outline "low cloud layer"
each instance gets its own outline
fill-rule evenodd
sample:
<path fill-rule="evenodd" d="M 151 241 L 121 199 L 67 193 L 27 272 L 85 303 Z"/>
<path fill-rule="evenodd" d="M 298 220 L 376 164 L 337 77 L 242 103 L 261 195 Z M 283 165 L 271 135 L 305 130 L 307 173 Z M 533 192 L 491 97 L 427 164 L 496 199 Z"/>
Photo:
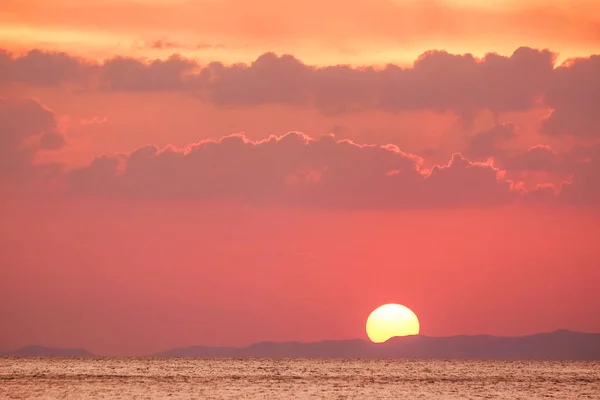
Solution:
<path fill-rule="evenodd" d="M 521 150 L 503 147 L 517 135 L 514 124 L 501 124 L 472 136 L 463 153 L 454 153 L 448 162 L 428 168 L 420 156 L 406 153 L 394 145 L 366 145 L 338 139 L 331 135 L 313 138 L 297 131 L 261 140 L 251 140 L 243 134 L 229 135 L 217 140 L 206 140 L 181 148 L 147 145 L 128 153 L 101 155 L 83 167 L 61 171 L 57 164 L 36 162 L 36 154 L 62 149 L 68 141 L 59 129 L 55 112 L 33 99 L 11 100 L 2 99 L 0 103 L 1 151 L 0 171 L 4 181 L 27 182 L 32 177 L 52 176 L 63 182 L 72 195 L 81 196 L 156 199 L 190 199 L 200 201 L 239 201 L 261 204 L 357 209 L 396 209 L 486 207 L 525 201 L 531 201 L 586 205 L 600 205 L 600 153 L 598 145 L 578 145 L 566 151 L 558 151 L 544 144 Z M 533 174 L 536 179 L 526 184 L 522 180 Z"/>
<path fill-rule="evenodd" d="M 502 153 L 505 143 L 516 137 L 515 126 L 514 124 L 503 124 L 495 126 L 490 129 L 476 133 L 475 135 L 467 140 L 468 144 L 464 154 L 471 158 L 478 159 L 486 159 L 497 156 L 500 153 Z"/>
<path fill-rule="evenodd" d="M 501 179 L 496 169 L 488 165 L 470 162 L 459 154 L 455 154 L 447 165 L 434 167 L 431 171 L 421 170 L 419 158 L 402 152 L 395 146 L 375 146 L 359 145 L 346 140 L 337 141 L 330 136 L 315 140 L 301 133 L 290 134 L 261 141 L 251 141 L 242 135 L 229 136 L 217 141 L 205 141 L 181 150 L 170 148 L 161 150 L 148 145 L 129 154 L 98 158 L 88 167 L 72 171 L 70 176 L 72 187 L 76 192 L 97 195 L 162 198 L 185 197 L 209 200 L 214 199 L 240 199 L 253 202 L 348 208 L 408 208 L 491 205 L 510 202 L 516 195 L 509 182 Z"/>
<path fill-rule="evenodd" d="M 184 198 L 200 200 L 237 200 L 263 204 L 284 204 L 315 207 L 365 209 L 404 209 L 501 205 L 525 199 L 564 202 L 574 204 L 600 204 L 600 193 L 598 189 L 600 152 L 597 146 L 578 146 L 566 152 L 558 152 L 548 146 L 535 146 L 523 151 L 504 151 L 497 145 L 514 137 L 514 126 L 507 123 L 473 136 L 465 155 L 456 152 L 446 164 L 427 169 L 419 156 L 406 153 L 394 145 L 377 146 L 360 144 L 327 136 L 316 139 L 297 132 L 256 141 L 250 140 L 242 134 L 230 135 L 217 140 L 207 140 L 183 148 L 144 146 L 130 153 L 100 156 L 84 167 L 61 173 L 73 194 L 115 197 L 132 197 L 153 199 Z M 36 152 L 58 150 L 66 145 L 66 139 L 58 129 L 55 113 L 32 98 L 16 101 L 3 99 L 0 103 L 0 123 L 5 128 L 2 132 L 2 161 L 0 171 L 4 180 L 24 181 L 52 168 L 56 172 L 56 164 L 35 164 Z M 562 185 L 526 188 L 517 180 L 518 174 L 531 172 L 567 176 Z M 487 157 L 494 159 L 493 164 L 471 161 Z"/>
<path fill-rule="evenodd" d="M 44 150 L 58 150 L 66 144 L 66 138 L 57 130 L 57 121 L 54 112 L 45 107 L 36 100 L 30 99 L 16 101 L 0 98 L 0 178 L 15 181 L 26 179 L 50 166 L 38 167 L 34 166 L 34 158 L 37 151 Z"/>
<path fill-rule="evenodd" d="M 203 67 L 193 60 L 174 55 L 165 60 L 144 61 L 126 57 L 117 57 L 98 64 L 63 54 L 34 50 L 20 57 L 0 51 L 0 84 L 23 83 L 34 85 L 75 85 L 86 88 L 114 91 L 187 91 L 220 107 L 247 107 L 267 104 L 313 107 L 324 113 L 346 113 L 359 110 L 378 110 L 392 112 L 423 110 L 452 111 L 462 116 L 471 117 L 481 110 L 488 110 L 497 113 L 528 110 L 539 106 L 553 110 L 542 126 L 542 132 L 550 136 L 573 135 L 585 138 L 597 138 L 600 131 L 600 116 L 593 105 L 600 103 L 600 56 L 576 59 L 559 66 L 555 66 L 556 55 L 550 51 L 520 47 L 509 57 L 493 54 L 477 59 L 470 54 L 456 55 L 441 51 L 425 52 L 410 69 L 389 65 L 381 69 L 343 66 L 315 67 L 306 65 L 291 55 L 264 54 L 251 64 L 225 65 L 216 61 Z"/>
<path fill-rule="evenodd" d="M 447 164 L 427 170 L 422 167 L 420 158 L 403 152 L 394 146 L 377 146 L 359 145 L 346 140 L 337 140 L 330 136 L 315 140 L 301 133 L 289 133 L 283 136 L 252 142 L 242 135 L 229 136 L 217 141 L 206 141 L 181 149 L 169 148 L 161 150 L 152 146 L 143 147 L 131 153 L 97 158 L 90 166 L 70 172 L 71 188 L 78 194 L 164 199 L 169 198 L 188 198 L 202 200 L 241 200 L 266 204 L 284 204 L 333 208 L 402 209 L 479 206 L 492 206 L 525 200 L 547 201 L 580 204 L 600 204 L 597 187 L 599 158 L 575 160 L 571 155 L 559 156 L 544 148 L 533 148 L 515 158 L 508 158 L 500 163 L 514 171 L 539 170 L 551 173 L 559 171 L 572 174 L 573 179 L 560 188 L 544 186 L 527 190 L 505 177 L 505 171 L 488 164 L 472 162 L 457 152 Z M 549 158 L 544 152 L 554 155 L 556 159 Z"/>

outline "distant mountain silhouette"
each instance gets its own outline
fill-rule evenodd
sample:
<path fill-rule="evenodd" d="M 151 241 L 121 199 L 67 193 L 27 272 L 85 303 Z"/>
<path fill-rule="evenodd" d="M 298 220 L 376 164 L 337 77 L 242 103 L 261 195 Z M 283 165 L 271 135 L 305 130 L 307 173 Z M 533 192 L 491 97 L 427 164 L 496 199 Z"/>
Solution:
<path fill-rule="evenodd" d="M 282 358 L 288 357 L 303 358 L 410 358 L 433 359 L 525 359 L 548 360 L 600 360 L 600 333 L 583 333 L 564 330 L 558 330 L 553 332 L 517 337 L 502 337 L 487 335 L 465 335 L 446 337 L 431 337 L 420 335 L 393 338 L 384 343 L 376 344 L 363 340 L 330 340 L 310 343 L 294 342 L 261 342 L 245 347 L 223 347 L 195 346 L 178 348 L 155 354 L 154 357 L 247 357 Z M 95 354 L 83 349 L 55 348 L 33 345 L 0 354 L 0 356 L 43 357 L 89 357 Z"/>
<path fill-rule="evenodd" d="M 31 345 L 12 351 L 0 354 L 2 356 L 34 357 L 83 357 L 94 356 L 94 354 L 83 349 L 57 348 L 52 348 L 36 345 Z"/>
<path fill-rule="evenodd" d="M 436 359 L 527 359 L 550 360 L 600 360 L 600 333 L 582 333 L 562 330 L 519 337 L 501 337 L 486 335 L 439 337 L 430 337 L 419 335 L 393 338 L 384 343 L 376 344 L 363 340 L 333 340 L 310 343 L 290 342 L 279 343 L 273 342 L 263 342 L 240 348 L 197 346 L 179 348 L 155 354 L 156 357 L 254 357 L 277 358 L 289 357 L 310 358 L 413 358 Z"/>

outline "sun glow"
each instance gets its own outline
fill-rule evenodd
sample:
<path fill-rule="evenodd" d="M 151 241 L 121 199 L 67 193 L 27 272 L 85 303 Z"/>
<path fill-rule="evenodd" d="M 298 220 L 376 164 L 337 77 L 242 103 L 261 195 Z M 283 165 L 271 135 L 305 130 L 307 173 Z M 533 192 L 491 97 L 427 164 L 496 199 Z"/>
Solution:
<path fill-rule="evenodd" d="M 400 336 L 417 335 L 420 330 L 420 323 L 415 313 L 405 306 L 397 304 L 385 304 L 374 310 L 369 316 L 366 323 L 366 331 L 369 338 L 372 342 L 379 343 L 384 342 L 393 337 Z"/>

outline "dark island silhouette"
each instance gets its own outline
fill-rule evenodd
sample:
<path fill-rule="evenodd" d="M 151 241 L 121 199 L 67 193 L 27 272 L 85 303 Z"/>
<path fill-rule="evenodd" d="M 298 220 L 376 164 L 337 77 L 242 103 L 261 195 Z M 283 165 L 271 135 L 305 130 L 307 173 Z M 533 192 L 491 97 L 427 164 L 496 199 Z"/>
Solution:
<path fill-rule="evenodd" d="M 600 333 L 584 333 L 565 330 L 558 330 L 553 332 L 517 337 L 506 337 L 487 335 L 464 335 L 445 337 L 431 337 L 420 335 L 393 338 L 384 343 L 376 344 L 362 339 L 348 340 L 329 340 L 311 343 L 291 342 L 262 342 L 244 347 L 222 347 L 196 346 L 177 348 L 151 355 L 151 357 L 226 357 L 243 358 L 248 357 L 271 358 L 389 358 L 448 359 L 549 360 L 600 360 Z M 2 355 L 5 356 L 32 357 L 85 357 L 94 356 L 91 352 L 81 349 L 56 349 L 39 346 L 28 346 Z"/>
<path fill-rule="evenodd" d="M 263 342 L 244 347 L 219 347 L 197 346 L 178 348 L 155 354 L 154 357 L 255 357 L 278 358 L 290 357 L 307 358 L 410 358 L 433 359 L 528 359 L 551 360 L 600 360 L 600 333 L 583 333 L 563 330 L 518 337 L 501 337 L 489 335 L 465 335 L 446 337 L 431 337 L 420 335 L 392 338 L 384 343 L 376 344 L 363 340 L 330 340 L 312 343 L 290 342 Z"/>

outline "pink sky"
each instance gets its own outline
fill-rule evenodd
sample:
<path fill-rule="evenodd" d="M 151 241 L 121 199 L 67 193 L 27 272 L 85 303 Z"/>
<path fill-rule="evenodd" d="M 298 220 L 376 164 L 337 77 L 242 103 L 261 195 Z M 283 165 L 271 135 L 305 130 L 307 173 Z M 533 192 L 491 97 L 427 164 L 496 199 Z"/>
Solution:
<path fill-rule="evenodd" d="M 600 22 L 591 2 L 545 2 L 531 2 L 528 9 L 509 0 L 493 3 L 447 0 L 432 2 L 377 0 L 361 6 L 341 7 L 339 1 L 306 2 L 287 12 L 270 0 L 258 1 L 252 9 L 235 0 L 198 1 L 185 3 L 113 1 L 92 4 L 82 11 L 74 1 L 9 0 L 0 18 L 0 146 L 0 350 L 32 344 L 61 347 L 81 347 L 100 354 L 146 354 L 184 345 L 243 345 L 265 340 L 310 340 L 366 338 L 364 324 L 370 311 L 385 302 L 400 302 L 416 312 L 424 335 L 478 334 L 517 335 L 562 329 L 600 332 L 600 301 L 597 296 L 600 224 L 600 58 Z M 141 17 L 125 21 L 120 16 L 126 9 Z M 396 25 L 397 17 L 414 23 Z"/>

